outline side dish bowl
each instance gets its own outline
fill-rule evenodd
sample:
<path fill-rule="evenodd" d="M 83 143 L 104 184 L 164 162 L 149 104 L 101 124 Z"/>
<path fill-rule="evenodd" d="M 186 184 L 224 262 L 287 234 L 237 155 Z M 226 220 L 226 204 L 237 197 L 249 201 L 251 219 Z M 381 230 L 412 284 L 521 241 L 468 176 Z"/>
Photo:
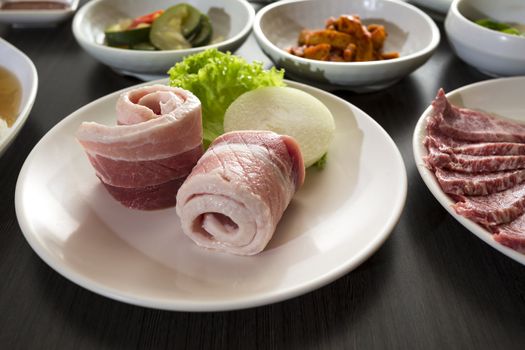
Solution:
<path fill-rule="evenodd" d="M 328 0 L 323 1 L 311 0 L 285 0 L 266 6 L 257 13 L 254 25 L 254 34 L 263 50 L 277 66 L 285 69 L 287 75 L 297 80 L 309 82 L 330 89 L 347 89 L 360 92 L 377 90 L 393 84 L 425 63 L 436 49 L 440 39 L 439 30 L 430 17 L 413 5 L 393 0 L 379 0 L 375 1 L 359 0 L 350 1 Z M 384 52 L 396 51 L 400 54 L 399 58 L 389 60 L 362 62 L 336 62 L 318 61 L 295 56 L 287 52 L 287 48 L 297 45 L 300 30 L 322 28 L 329 17 L 338 17 L 343 14 L 360 16 L 364 24 L 374 23 L 384 25 L 388 34 L 385 44 Z"/>
<path fill-rule="evenodd" d="M 441 14 L 446 14 L 452 2 L 452 0 L 408 0 L 409 2 L 433 11 L 436 11 Z"/>
<path fill-rule="evenodd" d="M 56 25 L 70 18 L 77 9 L 79 4 L 79 0 L 61 0 L 57 3 L 63 3 L 65 8 L 55 9 L 9 9 L 11 10 L 0 9 L 0 22 L 12 24 L 17 27 L 47 27 Z M 8 1 L 0 1 L 0 5 L 7 2 Z"/>
<path fill-rule="evenodd" d="M 212 23 L 213 31 L 212 43 L 209 45 L 178 50 L 152 51 L 133 50 L 110 47 L 104 44 L 104 32 L 107 27 L 125 18 L 133 18 L 175 5 L 174 1 L 166 0 L 143 1 L 123 0 L 92 0 L 85 5 L 76 13 L 72 26 L 74 35 L 79 44 L 93 57 L 122 74 L 128 74 L 140 77 L 164 74 L 176 62 L 182 60 L 185 56 L 199 52 L 209 48 L 216 48 L 222 51 L 234 51 L 241 46 L 250 33 L 255 15 L 253 7 L 246 0 L 224 0 L 219 2 L 211 0 L 188 0 L 184 1 L 208 15 Z"/>
<path fill-rule="evenodd" d="M 455 0 L 452 4 L 445 20 L 445 31 L 452 47 L 459 58 L 483 72 L 491 76 L 509 76 L 525 74 L 525 37 L 516 35 L 508 34 L 493 30 L 474 23 L 477 19 L 488 18 L 500 22 L 514 22 L 525 24 L 525 0 L 502 0 L 498 1 L 488 0 Z"/>
<path fill-rule="evenodd" d="M 0 38 L 0 66 L 11 72 L 16 76 L 20 83 L 22 91 L 19 112 L 14 124 L 6 130 L 0 132 L 0 156 L 4 153 L 22 128 L 28 117 L 36 97 L 38 85 L 38 77 L 36 69 L 32 61 L 22 52 L 6 41 Z"/>

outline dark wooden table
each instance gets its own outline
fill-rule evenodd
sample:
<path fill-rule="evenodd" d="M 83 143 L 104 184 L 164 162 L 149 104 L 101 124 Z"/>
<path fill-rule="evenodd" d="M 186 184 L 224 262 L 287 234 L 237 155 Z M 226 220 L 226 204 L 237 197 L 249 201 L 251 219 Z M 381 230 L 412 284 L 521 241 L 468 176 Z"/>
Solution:
<path fill-rule="evenodd" d="M 442 41 L 437 51 L 425 65 L 395 85 L 382 91 L 363 95 L 339 91 L 335 93 L 368 113 L 391 135 L 403 155 L 408 175 L 408 196 L 403 214 L 386 243 L 360 267 L 325 287 L 288 301 L 246 310 L 215 313 L 168 312 L 138 307 L 111 300 L 88 291 L 67 280 L 46 265 L 28 246 L 17 223 L 14 206 L 14 192 L 19 171 L 27 155 L 43 135 L 62 119 L 80 107 L 110 92 L 139 83 L 136 79 L 118 75 L 86 54 L 73 39 L 70 21 L 53 29 L 17 29 L 0 25 L 0 35 L 26 53 L 36 65 L 39 76 L 39 88 L 37 98 L 28 121 L 13 144 L 0 160 L 0 349 L 132 349 L 136 348 L 241 349 L 291 348 L 302 349 L 384 349 L 525 349 L 525 267 L 506 257 L 481 241 L 455 221 L 437 202 L 421 180 L 413 159 L 411 138 L 415 123 L 440 86 L 449 90 L 489 78 L 467 66 L 452 54 L 440 23 Z M 256 58 L 270 64 L 251 37 L 237 53 L 251 60 Z"/>

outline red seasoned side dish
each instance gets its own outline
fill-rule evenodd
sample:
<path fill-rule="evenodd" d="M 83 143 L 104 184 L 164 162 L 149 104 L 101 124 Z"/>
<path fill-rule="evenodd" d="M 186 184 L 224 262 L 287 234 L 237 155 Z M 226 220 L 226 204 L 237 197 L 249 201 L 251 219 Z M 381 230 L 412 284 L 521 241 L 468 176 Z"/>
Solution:
<path fill-rule="evenodd" d="M 399 53 L 395 52 L 383 53 L 383 49 L 384 43 L 387 37 L 387 32 L 384 26 L 376 24 L 371 24 L 367 26 L 363 25 L 358 15 L 343 15 L 338 18 L 331 17 L 326 22 L 325 29 L 315 30 L 305 29 L 301 31 L 298 40 L 298 46 L 289 48 L 288 52 L 294 55 L 310 59 L 326 61 L 347 62 L 358 62 L 390 59 L 399 57 Z"/>
<path fill-rule="evenodd" d="M 429 154 L 425 158 L 427 167 L 433 171 L 443 191 L 456 201 L 454 208 L 457 213 L 476 222 L 492 232 L 495 240 L 515 250 L 525 253 L 525 124 L 501 119 L 485 113 L 452 105 L 447 99 L 442 89 L 433 102 L 433 112 L 428 121 L 426 129 L 427 133 L 424 142 Z"/>

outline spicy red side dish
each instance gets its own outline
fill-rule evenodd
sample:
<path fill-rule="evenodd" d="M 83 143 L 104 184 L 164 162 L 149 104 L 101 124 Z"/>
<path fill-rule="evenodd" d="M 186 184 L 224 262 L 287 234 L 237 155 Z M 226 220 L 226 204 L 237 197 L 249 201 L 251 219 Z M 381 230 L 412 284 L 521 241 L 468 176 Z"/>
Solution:
<path fill-rule="evenodd" d="M 366 26 L 361 23 L 361 18 L 357 15 L 343 15 L 338 18 L 331 17 L 326 22 L 325 29 L 317 30 L 304 29 L 300 33 L 297 46 L 289 48 L 288 52 L 297 56 L 310 59 L 326 61 L 347 62 L 358 62 L 391 59 L 400 57 L 398 52 L 382 53 L 385 40 L 388 35 L 383 25 L 373 24 Z"/>

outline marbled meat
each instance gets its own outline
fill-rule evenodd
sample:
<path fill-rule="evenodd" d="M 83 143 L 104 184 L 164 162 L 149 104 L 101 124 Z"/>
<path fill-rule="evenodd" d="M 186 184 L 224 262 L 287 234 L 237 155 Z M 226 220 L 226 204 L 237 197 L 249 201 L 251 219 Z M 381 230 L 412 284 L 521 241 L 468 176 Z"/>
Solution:
<path fill-rule="evenodd" d="M 433 109 L 427 121 L 426 134 L 423 142 L 428 152 L 424 160 L 427 167 L 433 171 L 440 186 L 455 202 L 453 207 L 457 213 L 474 221 L 494 233 L 493 238 L 502 244 L 511 248 L 525 253 L 525 124 L 499 118 L 485 112 L 454 106 L 447 99 L 444 92 L 441 88 L 432 104 Z"/>

